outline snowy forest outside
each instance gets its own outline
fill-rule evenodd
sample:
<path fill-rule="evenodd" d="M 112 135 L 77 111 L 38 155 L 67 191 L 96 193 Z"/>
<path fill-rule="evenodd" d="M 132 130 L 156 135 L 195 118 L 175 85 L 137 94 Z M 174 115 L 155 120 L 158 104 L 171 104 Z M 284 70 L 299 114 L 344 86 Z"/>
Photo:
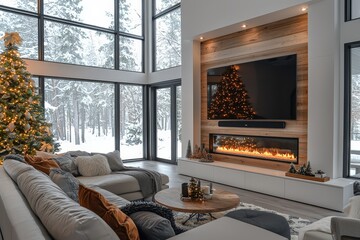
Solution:
<path fill-rule="evenodd" d="M 66 0 L 62 1 L 44 0 L 43 59 L 40 60 L 116 69 L 138 72 L 143 72 L 144 46 L 143 11 L 142 0 L 119 0 L 119 14 L 118 25 L 115 20 L 114 0 L 97 1 L 91 0 Z M 1 37 L 5 32 L 19 32 L 24 41 L 20 51 L 22 58 L 39 59 L 39 31 L 43 32 L 39 28 L 37 0 L 0 0 L 0 5 L 26 11 L 22 14 L 17 12 L 5 11 L 0 10 L 0 33 Z M 155 22 L 155 43 L 156 70 L 159 70 L 181 65 L 181 12 L 179 8 L 157 18 Z M 156 14 L 180 2 L 179 0 L 156 0 Z M 118 44 L 119 54 L 114 54 Z M 118 56 L 118 66 L 116 66 L 115 56 Z M 118 39 L 118 43 L 114 42 Z"/>
<path fill-rule="evenodd" d="M 144 32 L 144 24 L 142 0 L 119 0 L 117 10 L 113 0 L 96 1 L 92 0 L 66 0 L 62 1 L 48 0 L 43 1 L 44 14 L 39 14 L 38 0 L 0 0 L 0 37 L 6 32 L 18 32 L 23 39 L 23 43 L 19 50 L 22 58 L 114 69 L 137 72 L 144 72 L 143 66 L 145 41 Z M 56 139 L 60 144 L 61 151 L 80 150 L 95 152 L 109 152 L 119 147 L 115 145 L 115 125 L 120 124 L 120 150 L 122 159 L 143 158 L 143 86 L 126 84 L 120 84 L 119 102 L 120 108 L 120 119 L 115 120 L 115 83 L 44 77 L 44 88 L 45 112 L 48 121 L 53 125 L 52 129 Z M 154 20 L 155 30 L 155 69 L 159 70 L 181 65 L 181 11 L 179 7 L 163 15 L 161 12 L 181 2 L 180 0 L 156 0 L 155 14 L 159 16 Z M 171 155 L 171 134 L 169 102 L 169 98 L 176 97 L 157 94 L 157 132 L 158 136 L 157 145 L 157 155 L 166 159 Z M 176 120 L 177 124 L 176 134 L 179 152 L 181 148 L 180 136 L 181 128 L 181 87 L 178 87 L 176 96 L 177 108 Z M 126 79 L 114 79 L 114 81 L 126 81 Z M 115 15 L 120 17 L 115 21 Z M 4 50 L 1 45 L 0 50 Z"/>

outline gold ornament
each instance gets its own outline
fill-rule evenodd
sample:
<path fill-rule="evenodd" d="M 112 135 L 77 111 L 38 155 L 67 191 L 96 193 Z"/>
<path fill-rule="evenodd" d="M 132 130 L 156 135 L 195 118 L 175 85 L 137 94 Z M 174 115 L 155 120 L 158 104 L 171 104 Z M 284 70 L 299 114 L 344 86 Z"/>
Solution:
<path fill-rule="evenodd" d="M 27 120 L 31 119 L 31 113 L 30 115 L 29 111 L 26 111 L 24 114 L 24 115 Z"/>
<path fill-rule="evenodd" d="M 14 122 L 10 122 L 7 127 L 10 131 L 11 132 L 13 132 L 15 128 L 15 126 Z"/>
<path fill-rule="evenodd" d="M 4 44 L 6 47 L 10 45 L 21 45 L 22 43 L 22 39 L 19 34 L 20 33 L 15 32 L 11 32 L 11 33 L 6 32 L 4 36 L 1 38 L 0 39 L 0 40 L 4 40 Z"/>

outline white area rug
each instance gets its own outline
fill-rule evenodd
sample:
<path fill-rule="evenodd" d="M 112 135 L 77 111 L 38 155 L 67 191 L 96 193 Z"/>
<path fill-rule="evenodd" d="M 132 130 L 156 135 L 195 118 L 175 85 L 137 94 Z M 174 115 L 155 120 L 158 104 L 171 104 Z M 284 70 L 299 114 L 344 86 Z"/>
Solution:
<path fill-rule="evenodd" d="M 304 219 L 286 214 L 281 213 L 271 210 L 260 207 L 252 204 L 244 203 L 240 203 L 238 207 L 236 209 L 250 209 L 271 212 L 280 215 L 284 217 L 285 217 L 289 224 L 291 233 L 291 240 L 297 240 L 298 238 L 298 230 L 303 227 L 311 223 L 311 221 L 306 219 Z M 190 229 L 201 225 L 206 223 L 210 221 L 210 216 L 206 215 L 201 215 L 198 222 L 196 217 L 195 217 L 190 220 L 185 225 L 181 224 L 188 218 L 189 214 L 185 213 L 178 212 L 174 212 L 174 214 L 175 220 L 178 226 L 184 229 Z M 232 210 L 226 211 L 225 212 L 213 213 L 212 215 L 217 218 L 224 216 L 227 212 L 235 210 L 233 208 Z"/>

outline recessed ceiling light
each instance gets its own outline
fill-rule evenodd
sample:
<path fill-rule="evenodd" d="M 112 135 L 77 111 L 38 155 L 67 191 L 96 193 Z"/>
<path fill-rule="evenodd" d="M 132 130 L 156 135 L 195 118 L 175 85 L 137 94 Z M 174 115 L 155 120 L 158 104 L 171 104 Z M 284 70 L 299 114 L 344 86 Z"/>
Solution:
<path fill-rule="evenodd" d="M 302 7 L 301 10 L 302 11 L 304 12 L 307 11 L 307 7 Z"/>
<path fill-rule="evenodd" d="M 201 36 L 200 39 L 201 40 L 205 39 Z"/>
<path fill-rule="evenodd" d="M 245 24 L 244 24 L 240 27 L 245 28 L 248 26 Z"/>

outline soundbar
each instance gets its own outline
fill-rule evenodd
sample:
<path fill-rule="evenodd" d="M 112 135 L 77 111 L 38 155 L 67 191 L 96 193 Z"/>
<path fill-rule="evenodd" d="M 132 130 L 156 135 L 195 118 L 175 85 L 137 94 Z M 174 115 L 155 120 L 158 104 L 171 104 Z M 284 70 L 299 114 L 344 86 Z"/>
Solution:
<path fill-rule="evenodd" d="M 253 128 L 285 128 L 286 124 L 286 122 L 282 121 L 258 121 L 250 120 L 252 121 L 246 120 L 236 120 L 232 121 L 219 121 L 218 124 L 219 127 L 234 127 Z"/>

